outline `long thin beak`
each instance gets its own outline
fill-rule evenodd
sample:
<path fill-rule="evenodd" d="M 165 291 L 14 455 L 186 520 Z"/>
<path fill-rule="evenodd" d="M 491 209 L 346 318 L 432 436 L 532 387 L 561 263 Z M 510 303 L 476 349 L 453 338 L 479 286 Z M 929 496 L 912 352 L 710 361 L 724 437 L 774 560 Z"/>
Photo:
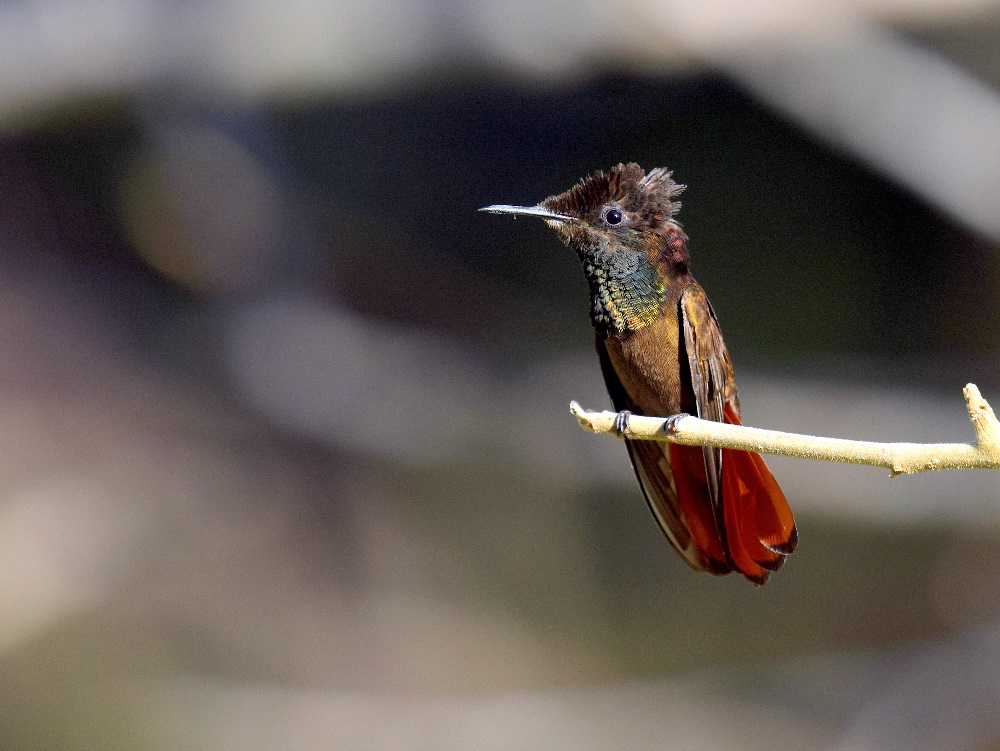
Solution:
<path fill-rule="evenodd" d="M 529 207 L 506 205 L 492 205 L 479 209 L 479 211 L 497 214 L 507 214 L 533 216 L 552 221 L 570 222 L 575 220 L 573 217 L 556 213 L 540 206 Z"/>

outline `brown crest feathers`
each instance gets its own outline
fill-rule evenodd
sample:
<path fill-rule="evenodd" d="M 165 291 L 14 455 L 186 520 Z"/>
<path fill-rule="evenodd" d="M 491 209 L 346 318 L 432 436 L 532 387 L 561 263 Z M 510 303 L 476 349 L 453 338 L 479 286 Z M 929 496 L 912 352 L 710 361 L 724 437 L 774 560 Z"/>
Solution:
<path fill-rule="evenodd" d="M 584 179 L 568 191 L 545 199 L 541 205 L 556 212 L 594 219 L 605 205 L 616 201 L 624 211 L 638 216 L 645 226 L 654 228 L 675 216 L 682 205 L 674 200 L 686 187 L 671 180 L 671 172 L 665 168 L 655 168 L 647 174 L 637 163 L 617 164 L 606 173 L 599 171 Z"/>

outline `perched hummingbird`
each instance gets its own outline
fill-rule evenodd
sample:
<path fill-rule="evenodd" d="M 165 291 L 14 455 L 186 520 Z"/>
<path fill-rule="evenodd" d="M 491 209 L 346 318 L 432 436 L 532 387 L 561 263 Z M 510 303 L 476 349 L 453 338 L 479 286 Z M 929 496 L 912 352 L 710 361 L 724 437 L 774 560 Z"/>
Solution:
<path fill-rule="evenodd" d="M 591 293 L 591 319 L 596 332 L 596 347 L 607 388 L 616 411 L 663 417 L 685 412 L 710 420 L 740 425 L 740 411 L 732 365 L 711 303 L 689 271 L 688 238 L 675 218 L 681 204 L 674 200 L 685 188 L 671 180 L 671 172 L 661 167 L 646 173 L 634 162 L 586 177 L 566 192 L 547 198 L 535 207 L 496 205 L 480 209 L 486 212 L 540 217 L 579 256 Z M 629 455 L 646 502 L 668 540 L 691 567 L 719 575 L 735 571 L 761 585 L 796 547 L 797 532 L 789 505 L 759 453 L 690 446 L 655 441 L 625 440 Z"/>

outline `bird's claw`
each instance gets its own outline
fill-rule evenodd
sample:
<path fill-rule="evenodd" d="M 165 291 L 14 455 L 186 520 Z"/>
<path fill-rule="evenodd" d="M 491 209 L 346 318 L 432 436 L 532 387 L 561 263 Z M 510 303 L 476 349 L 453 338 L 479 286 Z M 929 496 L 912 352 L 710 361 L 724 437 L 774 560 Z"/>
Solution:
<path fill-rule="evenodd" d="M 613 427 L 615 432 L 618 437 L 624 439 L 629 429 L 629 419 L 633 413 L 627 410 L 623 410 L 618 412 L 614 420 Z"/>
<path fill-rule="evenodd" d="M 677 433 L 677 425 L 682 419 L 692 416 L 687 413 L 679 413 L 670 416 L 665 419 L 663 427 L 665 433 L 669 435 L 673 435 Z"/>

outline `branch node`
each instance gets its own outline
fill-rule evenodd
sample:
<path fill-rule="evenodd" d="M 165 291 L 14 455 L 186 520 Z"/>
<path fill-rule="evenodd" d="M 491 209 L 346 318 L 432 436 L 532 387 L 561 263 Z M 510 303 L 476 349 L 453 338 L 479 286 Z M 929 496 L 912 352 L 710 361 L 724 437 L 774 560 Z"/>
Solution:
<path fill-rule="evenodd" d="M 977 445 L 981 451 L 995 461 L 1000 461 L 1000 425 L 993 410 L 988 403 L 982 396 L 975 384 L 969 383 L 964 390 L 968 411 L 976 433 Z"/>
<path fill-rule="evenodd" d="M 591 417 L 591 413 L 585 410 L 577 401 L 573 400 L 570 404 L 570 409 L 571 413 L 578 421 L 582 428 L 590 432 L 596 432 L 595 426 Z"/>

